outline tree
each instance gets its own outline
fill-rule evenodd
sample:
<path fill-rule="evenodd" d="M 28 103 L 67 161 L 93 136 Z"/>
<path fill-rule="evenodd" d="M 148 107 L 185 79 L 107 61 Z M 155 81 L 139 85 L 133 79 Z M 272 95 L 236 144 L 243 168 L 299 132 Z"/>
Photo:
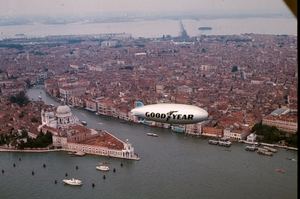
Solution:
<path fill-rule="evenodd" d="M 293 146 L 293 147 L 297 147 L 298 142 L 297 139 L 297 131 L 295 134 L 288 137 L 287 138 L 286 140 L 287 144 Z"/>
<path fill-rule="evenodd" d="M 261 135 L 258 137 L 262 137 L 258 140 L 269 143 L 277 143 L 282 140 L 285 140 L 289 145 L 293 146 L 297 146 L 297 135 L 295 135 L 287 136 L 287 133 L 280 130 L 273 126 L 263 125 L 262 123 L 258 123 L 254 125 L 252 129 L 252 132 L 256 132 L 257 135 Z"/>
<path fill-rule="evenodd" d="M 27 105 L 29 102 L 29 100 L 24 91 L 21 91 L 21 92 L 16 95 L 17 96 L 11 96 L 10 98 L 10 102 L 15 103 L 16 103 L 20 106 Z"/>
<path fill-rule="evenodd" d="M 27 143 L 20 143 L 19 148 L 27 148 L 25 147 L 34 148 L 43 148 L 49 146 L 51 143 L 52 145 L 52 134 L 49 132 L 48 132 L 45 134 L 44 134 L 41 132 L 37 137 L 36 139 L 29 138 L 27 139 Z"/>
<path fill-rule="evenodd" d="M 31 122 L 36 123 L 38 122 L 38 119 L 36 117 L 32 117 L 31 120 Z"/>
<path fill-rule="evenodd" d="M 23 118 L 25 116 L 25 112 L 23 111 L 21 111 L 20 115 L 19 113 L 19 118 Z"/>
<path fill-rule="evenodd" d="M 21 138 L 28 138 L 28 134 L 27 130 L 23 129 L 21 132 Z"/>
<path fill-rule="evenodd" d="M 30 88 L 32 86 L 31 83 L 30 79 L 28 77 L 25 81 L 27 87 Z"/>

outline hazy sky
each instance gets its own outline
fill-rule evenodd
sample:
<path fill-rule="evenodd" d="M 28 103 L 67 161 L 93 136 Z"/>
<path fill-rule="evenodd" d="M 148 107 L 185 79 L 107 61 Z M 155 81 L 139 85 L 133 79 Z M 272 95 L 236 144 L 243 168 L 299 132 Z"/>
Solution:
<path fill-rule="evenodd" d="M 253 14 L 258 13 L 275 13 L 284 14 L 289 13 L 288 9 L 285 5 L 282 0 L 0 0 L 0 16 L 40 15 L 52 16 L 61 15 L 80 15 L 110 12 L 118 12 L 122 13 L 131 12 L 155 12 L 159 13 L 182 12 L 191 12 L 208 14 L 229 13 L 249 13 Z"/>

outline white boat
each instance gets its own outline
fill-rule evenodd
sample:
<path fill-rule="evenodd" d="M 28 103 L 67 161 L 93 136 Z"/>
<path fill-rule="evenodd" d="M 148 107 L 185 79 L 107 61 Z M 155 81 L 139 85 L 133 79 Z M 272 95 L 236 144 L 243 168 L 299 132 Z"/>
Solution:
<path fill-rule="evenodd" d="M 154 133 L 147 133 L 148 136 L 158 137 L 158 135 Z"/>
<path fill-rule="evenodd" d="M 78 186 L 82 185 L 82 181 L 77 179 L 71 178 L 73 179 L 63 179 L 63 181 L 64 183 L 69 185 Z"/>
<path fill-rule="evenodd" d="M 81 121 L 82 124 L 86 126 L 87 124 L 87 122 L 85 121 Z"/>
<path fill-rule="evenodd" d="M 246 146 L 245 149 L 247 151 L 256 151 L 257 149 L 258 148 L 254 145 L 250 146 Z"/>
<path fill-rule="evenodd" d="M 232 143 L 229 141 L 220 141 L 218 142 L 219 146 L 221 146 L 230 147 Z"/>
<path fill-rule="evenodd" d="M 213 145 L 217 145 L 219 142 L 220 141 L 214 140 L 208 140 L 208 143 Z"/>
<path fill-rule="evenodd" d="M 258 148 L 257 151 L 257 153 L 263 155 L 272 156 L 273 154 L 273 153 L 264 148 Z"/>
<path fill-rule="evenodd" d="M 278 150 L 267 146 L 263 146 L 264 149 L 266 149 L 271 152 L 276 153 Z"/>
<path fill-rule="evenodd" d="M 100 165 L 95 167 L 97 168 L 95 169 L 102 171 L 109 171 L 109 167 L 105 165 Z"/>

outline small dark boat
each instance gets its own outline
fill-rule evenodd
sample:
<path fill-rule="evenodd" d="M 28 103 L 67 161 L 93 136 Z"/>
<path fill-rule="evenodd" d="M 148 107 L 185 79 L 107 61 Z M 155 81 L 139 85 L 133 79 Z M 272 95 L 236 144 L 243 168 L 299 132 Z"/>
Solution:
<path fill-rule="evenodd" d="M 274 170 L 277 172 L 280 173 L 285 173 L 285 170 L 280 168 Z"/>

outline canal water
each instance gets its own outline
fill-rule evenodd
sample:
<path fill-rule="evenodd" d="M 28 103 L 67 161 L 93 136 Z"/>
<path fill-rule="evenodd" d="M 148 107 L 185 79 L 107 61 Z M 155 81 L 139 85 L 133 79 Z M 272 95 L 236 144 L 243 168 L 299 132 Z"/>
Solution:
<path fill-rule="evenodd" d="M 240 199 L 266 198 L 279 199 L 286 198 L 290 199 L 297 198 L 297 159 L 298 153 L 294 151 L 281 150 L 272 157 L 261 156 L 254 152 L 246 152 L 243 144 L 235 143 L 229 148 L 225 148 L 208 144 L 208 140 L 199 138 L 190 137 L 173 133 L 168 129 L 153 128 L 138 124 L 129 123 L 109 117 L 99 116 L 85 110 L 72 109 L 73 113 L 83 120 L 87 121 L 88 127 L 107 130 L 123 140 L 129 139 L 142 160 L 132 161 L 88 155 L 83 157 L 73 157 L 64 152 L 34 153 L 12 153 L 4 152 L 0 153 L 0 170 L 4 169 L 4 174 L 0 173 L 0 199 L 7 199 L 37 199 L 41 198 L 46 199 L 62 198 L 71 199 L 99 198 L 108 199 L 151 199 L 155 198 L 164 199 L 223 198 Z M 37 101 L 39 94 L 46 103 L 58 105 L 51 97 L 47 96 L 41 87 L 28 90 L 28 96 Z M 62 180 L 67 172 L 69 177 L 80 178 L 83 182 L 83 187 L 72 187 L 63 185 Z M 115 168 L 117 172 L 102 173 L 94 168 L 101 161 L 108 161 L 111 169 Z M 160 137 L 150 137 L 145 134 L 150 132 L 158 134 Z M 276 172 L 277 168 L 284 169 L 285 173 Z M 288 160 L 295 157 L 295 161 Z M 42 168 L 45 163 L 47 168 Z M 107 176 L 105 181 L 103 175 Z M 96 184 L 94 189 L 92 183 Z M 12 167 L 15 162 L 16 167 Z M 57 179 L 57 184 L 53 183 Z"/>

